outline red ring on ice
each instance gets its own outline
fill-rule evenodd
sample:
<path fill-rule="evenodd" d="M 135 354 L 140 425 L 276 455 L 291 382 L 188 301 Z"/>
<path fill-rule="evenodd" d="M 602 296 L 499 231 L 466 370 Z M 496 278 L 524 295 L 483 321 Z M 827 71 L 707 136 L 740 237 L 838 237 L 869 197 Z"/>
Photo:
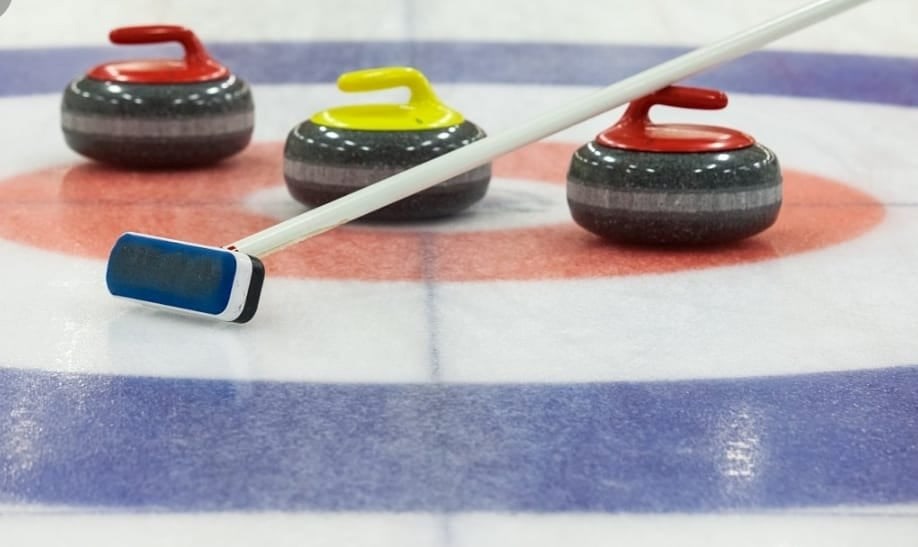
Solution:
<path fill-rule="evenodd" d="M 436 279 L 446 281 L 525 280 L 600 277 L 672 272 L 756 262 L 819 249 L 853 239 L 877 225 L 886 214 L 881 203 L 865 193 L 835 181 L 798 171 L 785 170 L 785 202 L 777 224 L 760 235 L 738 243 L 711 248 L 679 250 L 624 247 L 603 241 L 570 222 L 543 226 L 457 233 L 339 228 L 266 259 L 269 274 L 303 278 L 367 280 L 371 281 Z M 0 238 L 75 256 L 105 259 L 117 235 L 128 230 L 221 246 L 275 222 L 272 218 L 245 210 L 242 200 L 252 192 L 283 184 L 280 143 L 255 143 L 239 156 L 206 169 L 167 172 L 127 171 L 93 163 L 45 169 L 0 181 Z M 576 145 L 557 143 L 537 143 L 498 159 L 494 165 L 494 176 L 530 180 L 536 183 L 564 185 L 569 158 Z"/>

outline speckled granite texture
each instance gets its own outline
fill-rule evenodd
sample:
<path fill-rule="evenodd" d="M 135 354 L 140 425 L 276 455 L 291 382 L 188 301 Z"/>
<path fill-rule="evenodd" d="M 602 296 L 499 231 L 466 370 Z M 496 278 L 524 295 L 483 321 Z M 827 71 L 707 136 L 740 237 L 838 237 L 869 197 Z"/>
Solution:
<path fill-rule="evenodd" d="M 132 167 L 157 168 L 186 167 L 210 164 L 235 154 L 248 146 L 254 127 L 254 104 L 250 88 L 243 80 L 231 76 L 223 80 L 189 84 L 138 84 L 107 82 L 86 78 L 76 79 L 65 88 L 61 109 L 62 127 L 67 144 L 78 153 L 102 162 Z"/>
<path fill-rule="evenodd" d="M 284 151 L 284 172 L 288 189 L 293 197 L 306 205 L 317 206 L 341 197 L 361 187 L 368 185 L 485 137 L 484 131 L 476 125 L 467 121 L 447 128 L 413 131 L 365 131 L 326 127 L 307 121 L 294 128 L 289 134 Z M 482 199 L 487 191 L 491 174 L 490 164 L 486 164 L 374 212 L 365 218 L 379 220 L 412 220 L 442 217 L 460 212 Z"/>
<path fill-rule="evenodd" d="M 585 229 L 611 240 L 644 244 L 711 244 L 738 240 L 763 231 L 775 222 L 781 206 L 781 175 L 777 157 L 761 144 L 730 151 L 694 153 L 657 153 L 608 148 L 590 142 L 574 153 L 568 174 L 568 202 L 574 220 Z"/>

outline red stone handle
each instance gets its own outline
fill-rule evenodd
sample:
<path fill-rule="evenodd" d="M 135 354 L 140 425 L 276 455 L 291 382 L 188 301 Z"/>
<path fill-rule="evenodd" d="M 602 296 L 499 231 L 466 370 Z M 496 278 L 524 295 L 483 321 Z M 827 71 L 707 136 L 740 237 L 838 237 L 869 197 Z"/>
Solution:
<path fill-rule="evenodd" d="M 649 119 L 649 110 L 657 104 L 680 108 L 714 110 L 725 108 L 729 100 L 726 94 L 717 90 L 679 86 L 670 86 L 632 102 L 616 124 L 597 136 L 596 142 L 605 147 L 655 152 L 696 152 L 739 149 L 754 144 L 755 140 L 747 134 L 732 129 L 712 126 L 677 124 L 656 125 Z"/>
<path fill-rule="evenodd" d="M 621 123 L 646 125 L 650 123 L 649 116 L 650 109 L 656 105 L 663 105 L 680 108 L 714 110 L 725 108 L 728 102 L 727 95 L 721 91 L 710 89 L 679 86 L 670 86 L 632 102 L 621 119 Z"/>
<path fill-rule="evenodd" d="M 110 32 L 109 38 L 112 43 L 119 44 L 151 44 L 169 42 L 179 42 L 184 49 L 186 62 L 190 65 L 207 63 L 213 61 L 201 42 L 190 29 L 176 25 L 145 25 L 116 28 Z"/>

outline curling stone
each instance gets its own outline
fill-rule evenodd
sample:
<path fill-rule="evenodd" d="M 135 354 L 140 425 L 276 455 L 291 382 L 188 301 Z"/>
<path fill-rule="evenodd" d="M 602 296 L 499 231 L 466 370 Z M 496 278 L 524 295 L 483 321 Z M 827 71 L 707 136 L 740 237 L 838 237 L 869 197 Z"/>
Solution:
<path fill-rule="evenodd" d="M 119 28 L 109 33 L 110 40 L 116 44 L 148 44 L 177 41 L 185 48 L 185 59 L 156 59 L 112 62 L 94 67 L 86 75 L 71 82 L 64 92 L 62 104 L 62 128 L 67 144 L 78 153 L 101 162 L 140 168 L 168 168 L 206 165 L 238 153 L 249 144 L 254 126 L 254 107 L 250 86 L 212 58 L 191 30 L 178 26 L 157 25 Z"/>
<path fill-rule="evenodd" d="M 342 106 L 319 112 L 292 129 L 288 136 L 284 152 L 284 176 L 289 192 L 297 201 L 310 206 L 321 205 L 484 137 L 482 129 L 439 101 L 424 75 L 415 69 L 406 67 L 386 67 L 349 72 L 340 76 L 337 83 L 341 91 L 371 91 L 406 86 L 411 94 L 407 104 L 377 104 Z M 430 219 L 455 214 L 478 202 L 486 193 L 491 174 L 491 164 L 486 164 L 380 209 L 367 217 L 376 220 L 407 220 Z"/>
<path fill-rule="evenodd" d="M 757 234 L 773 224 L 778 215 L 782 199 L 782 177 L 776 155 L 746 134 L 729 128 L 701 125 L 652 123 L 647 116 L 651 107 L 658 104 L 692 109 L 721 109 L 727 105 L 727 95 L 715 90 L 672 86 L 631 103 L 618 123 L 575 152 L 568 173 L 567 198 L 574 221 L 589 231 L 611 240 L 640 244 L 711 244 L 735 241 Z"/>

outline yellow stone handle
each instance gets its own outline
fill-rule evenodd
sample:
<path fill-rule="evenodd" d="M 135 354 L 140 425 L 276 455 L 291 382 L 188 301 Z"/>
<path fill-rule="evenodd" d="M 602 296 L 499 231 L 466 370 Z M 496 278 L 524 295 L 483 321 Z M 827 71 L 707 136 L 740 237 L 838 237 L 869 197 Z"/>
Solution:
<path fill-rule="evenodd" d="M 361 92 L 382 90 L 400 87 L 408 87 L 410 91 L 409 105 L 420 105 L 426 103 L 441 104 L 427 78 L 419 71 L 410 67 L 381 67 L 354 71 L 342 74 L 338 79 L 337 84 L 340 90 L 348 92 Z"/>
<path fill-rule="evenodd" d="M 389 66 L 359 70 L 342 74 L 337 81 L 339 89 L 346 92 L 363 92 L 405 87 L 410 89 L 410 97 L 407 103 L 385 104 L 359 104 L 335 107 L 315 114 L 309 119 L 314 123 L 330 127 L 375 131 L 415 131 L 441 128 L 463 123 L 462 115 L 440 101 L 426 77 L 419 71 L 410 67 Z"/>

